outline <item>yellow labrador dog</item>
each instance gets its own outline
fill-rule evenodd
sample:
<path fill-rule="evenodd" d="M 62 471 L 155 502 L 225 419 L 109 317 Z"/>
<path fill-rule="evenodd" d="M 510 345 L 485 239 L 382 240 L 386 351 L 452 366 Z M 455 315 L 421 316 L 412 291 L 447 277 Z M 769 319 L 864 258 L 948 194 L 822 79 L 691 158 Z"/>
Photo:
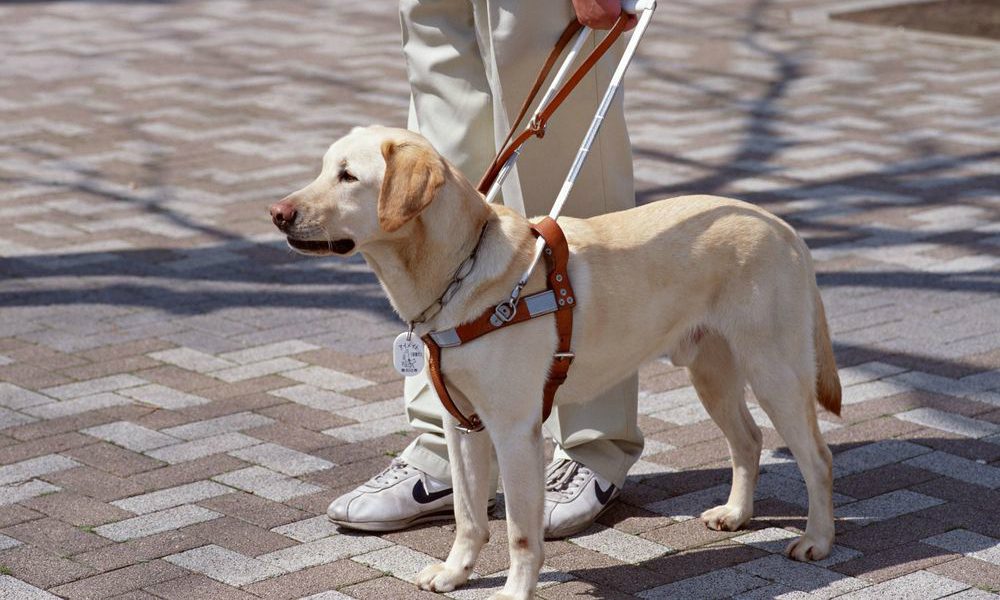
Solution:
<path fill-rule="evenodd" d="M 700 517 L 711 529 L 736 530 L 750 519 L 763 439 L 743 399 L 747 382 L 796 459 L 809 492 L 806 534 L 791 543 L 786 552 L 796 560 L 822 559 L 829 554 L 834 535 L 831 454 L 817 427 L 816 403 L 838 414 L 841 389 L 808 247 L 790 226 L 764 210 L 736 200 L 710 196 L 684 196 L 589 219 L 560 218 L 571 252 L 569 271 L 578 300 L 574 318 L 574 362 L 556 403 L 585 402 L 634 371 L 642 362 L 662 354 L 687 367 L 699 398 L 727 438 L 733 463 L 733 484 L 727 504 L 707 509 Z M 451 300 L 415 333 L 454 328 L 504 300 L 531 259 L 534 243 L 527 219 L 501 206 L 486 204 L 474 187 L 420 135 L 397 128 L 357 128 L 328 148 L 318 179 L 271 207 L 272 218 L 296 251 L 316 255 L 361 253 L 379 279 L 394 308 L 405 322 L 414 320 L 442 294 L 485 230 L 473 269 Z M 467 581 L 488 535 L 487 499 L 495 482 L 489 480 L 490 442 L 496 449 L 506 496 L 511 567 L 505 586 L 493 599 L 530 599 L 543 561 L 543 441 L 541 429 L 541 393 L 557 342 L 554 321 L 547 316 L 504 328 L 456 349 L 444 350 L 444 370 L 451 394 L 464 414 L 479 414 L 489 433 L 460 434 L 451 415 L 444 414 L 454 490 L 456 538 L 446 561 L 426 568 L 416 579 L 421 589 L 448 592 Z M 524 294 L 545 290 L 543 267 L 538 268 Z"/>

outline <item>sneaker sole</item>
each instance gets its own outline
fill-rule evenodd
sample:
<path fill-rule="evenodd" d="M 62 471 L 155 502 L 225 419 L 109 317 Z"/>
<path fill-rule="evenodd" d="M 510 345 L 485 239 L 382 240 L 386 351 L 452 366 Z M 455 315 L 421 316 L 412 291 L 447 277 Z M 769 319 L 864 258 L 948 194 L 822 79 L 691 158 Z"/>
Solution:
<path fill-rule="evenodd" d="M 336 520 L 328 517 L 330 521 L 339 526 L 347 529 L 371 532 L 391 532 L 406 529 L 424 523 L 447 520 L 454 520 L 454 507 L 449 507 L 437 511 L 421 514 L 409 520 L 365 522 L 355 522 Z M 488 511 L 496 505 L 496 499 L 491 499 L 488 504 Z"/>
<path fill-rule="evenodd" d="M 618 495 L 616 495 L 598 512 L 590 522 L 583 523 L 578 525 L 553 532 L 544 531 L 544 540 L 560 540 L 572 536 L 585 530 L 592 526 L 607 510 L 613 506 L 618 499 Z"/>

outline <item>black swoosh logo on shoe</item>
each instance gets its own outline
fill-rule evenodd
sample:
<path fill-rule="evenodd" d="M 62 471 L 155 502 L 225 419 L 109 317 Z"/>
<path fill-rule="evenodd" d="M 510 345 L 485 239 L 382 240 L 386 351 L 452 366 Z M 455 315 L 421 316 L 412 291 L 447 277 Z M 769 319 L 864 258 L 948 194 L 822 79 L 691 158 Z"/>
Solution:
<path fill-rule="evenodd" d="M 445 489 L 440 491 L 429 493 L 427 491 L 422 480 L 418 480 L 414 486 L 412 492 L 413 499 L 420 504 L 427 504 L 448 496 L 452 494 L 452 489 Z"/>
<path fill-rule="evenodd" d="M 602 490 L 600 484 L 595 480 L 595 493 L 597 498 L 602 505 L 606 505 L 610 501 L 615 490 L 615 485 L 611 484 L 607 490 Z"/>

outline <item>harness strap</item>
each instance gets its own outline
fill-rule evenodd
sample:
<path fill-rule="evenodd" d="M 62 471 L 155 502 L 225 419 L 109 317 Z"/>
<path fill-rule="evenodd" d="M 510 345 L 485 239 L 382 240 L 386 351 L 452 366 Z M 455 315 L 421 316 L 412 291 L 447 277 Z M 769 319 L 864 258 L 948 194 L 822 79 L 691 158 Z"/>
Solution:
<path fill-rule="evenodd" d="M 459 429 L 465 432 L 480 431 L 485 427 L 476 414 L 466 416 L 458 409 L 449 392 L 443 375 L 441 353 L 442 348 L 456 347 L 499 329 L 554 312 L 558 341 L 543 390 L 542 421 L 549 417 L 557 390 L 566 379 L 574 355 L 571 350 L 572 332 L 572 309 L 577 301 L 569 281 L 568 266 L 569 250 L 565 236 L 555 220 L 547 217 L 531 227 L 534 235 L 542 237 L 546 243 L 545 253 L 550 267 L 547 279 L 548 287 L 546 291 L 519 299 L 514 314 L 506 319 L 501 317 L 496 308 L 489 308 L 474 320 L 449 330 L 428 333 L 422 338 L 428 349 L 428 373 L 442 405 L 459 423 Z"/>
<path fill-rule="evenodd" d="M 532 136 L 544 137 L 547 121 L 572 91 L 624 32 L 629 22 L 629 15 L 624 11 L 603 39 L 579 66 L 532 122 L 511 142 L 514 130 L 519 125 L 542 83 L 548 76 L 558 56 L 575 33 L 580 29 L 581 25 L 574 19 L 566 28 L 540 72 L 532 90 L 522 107 L 517 119 L 513 123 L 509 134 L 497 155 L 478 184 L 478 192 L 485 194 L 493 184 L 506 161 Z"/>

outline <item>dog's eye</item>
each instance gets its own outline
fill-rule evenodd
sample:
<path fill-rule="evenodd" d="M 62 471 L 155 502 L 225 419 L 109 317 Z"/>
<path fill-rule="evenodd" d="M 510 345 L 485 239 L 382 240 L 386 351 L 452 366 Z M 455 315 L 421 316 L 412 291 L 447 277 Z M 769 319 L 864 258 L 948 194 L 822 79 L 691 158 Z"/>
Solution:
<path fill-rule="evenodd" d="M 341 182 L 355 182 L 359 179 L 352 174 L 346 170 L 341 170 L 338 175 L 338 180 Z"/>

